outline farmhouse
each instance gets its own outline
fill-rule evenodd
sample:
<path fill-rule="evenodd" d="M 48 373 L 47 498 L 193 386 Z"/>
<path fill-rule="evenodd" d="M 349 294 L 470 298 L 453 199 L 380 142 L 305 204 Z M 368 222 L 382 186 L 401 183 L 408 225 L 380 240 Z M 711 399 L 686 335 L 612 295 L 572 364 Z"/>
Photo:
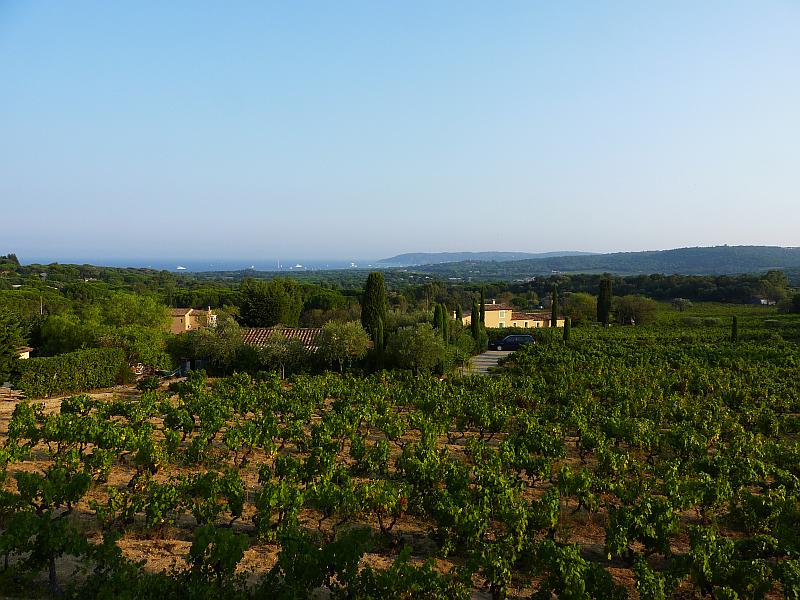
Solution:
<path fill-rule="evenodd" d="M 190 308 L 174 308 L 170 309 L 171 323 L 171 333 L 178 334 L 206 327 L 214 327 L 217 321 L 217 317 L 213 312 L 209 306 L 206 310 Z"/>
<path fill-rule="evenodd" d="M 494 299 L 485 305 L 485 326 L 488 328 L 502 328 L 507 327 L 530 328 L 546 328 L 551 326 L 551 315 L 547 312 L 525 312 L 515 311 L 510 306 L 496 303 Z M 464 325 L 471 325 L 472 314 L 468 312 L 463 315 L 462 321 Z M 557 318 L 556 327 L 564 327 L 564 318 Z"/>

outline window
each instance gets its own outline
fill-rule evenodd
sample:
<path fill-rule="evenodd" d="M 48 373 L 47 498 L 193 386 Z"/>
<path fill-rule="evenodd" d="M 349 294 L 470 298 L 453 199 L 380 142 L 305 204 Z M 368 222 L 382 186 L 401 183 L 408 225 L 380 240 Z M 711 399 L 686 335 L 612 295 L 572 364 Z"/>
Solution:
<path fill-rule="evenodd" d="M 524 327 L 527 328 L 529 327 L 529 325 L 528 321 L 525 321 L 524 323 Z"/>
<path fill-rule="evenodd" d="M 499 325 L 500 328 L 503 328 L 504 327 L 504 323 L 502 322 L 500 322 Z"/>
<path fill-rule="evenodd" d="M 499 316 L 500 318 L 504 318 L 505 316 L 505 310 L 500 310 L 499 312 Z"/>

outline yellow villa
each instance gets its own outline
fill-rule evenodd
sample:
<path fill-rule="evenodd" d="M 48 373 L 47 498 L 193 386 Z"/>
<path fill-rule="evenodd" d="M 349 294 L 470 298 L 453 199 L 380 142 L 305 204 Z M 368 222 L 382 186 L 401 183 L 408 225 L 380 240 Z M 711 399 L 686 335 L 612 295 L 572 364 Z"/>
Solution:
<path fill-rule="evenodd" d="M 494 299 L 485 305 L 485 326 L 488 328 L 502 328 L 506 327 L 529 328 L 546 328 L 551 326 L 551 316 L 549 312 L 525 312 L 515 311 L 510 306 L 496 303 Z M 471 313 L 465 313 L 462 318 L 463 325 L 470 325 L 472 317 Z M 564 327 L 564 317 L 559 317 L 556 323 L 556 327 Z"/>

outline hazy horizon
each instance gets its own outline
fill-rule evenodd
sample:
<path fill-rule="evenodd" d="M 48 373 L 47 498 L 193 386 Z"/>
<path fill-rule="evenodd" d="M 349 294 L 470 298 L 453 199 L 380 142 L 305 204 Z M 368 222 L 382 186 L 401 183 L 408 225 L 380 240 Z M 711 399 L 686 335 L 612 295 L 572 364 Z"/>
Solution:
<path fill-rule="evenodd" d="M 765 3 L 680 1 L 663 5 L 577 3 L 552 7 L 517 1 L 500 6 L 482 3 L 316 4 L 111 3 L 84 1 L 58 5 L 11 1 L 0 4 L 0 69 L 3 73 L 0 130 L 1 253 L 67 262 L 71 259 L 144 260 L 159 258 L 226 261 L 258 256 L 266 260 L 376 260 L 408 252 L 473 251 L 632 251 L 720 245 L 799 246 L 800 136 L 800 3 L 775 0 Z"/>

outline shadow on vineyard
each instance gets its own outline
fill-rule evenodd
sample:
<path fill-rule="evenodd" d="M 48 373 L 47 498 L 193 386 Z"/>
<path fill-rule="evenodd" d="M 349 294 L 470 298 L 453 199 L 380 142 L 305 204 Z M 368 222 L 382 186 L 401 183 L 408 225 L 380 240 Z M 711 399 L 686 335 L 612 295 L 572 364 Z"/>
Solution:
<path fill-rule="evenodd" d="M 199 372 L 170 387 L 141 392 L 135 399 L 76 396 L 54 405 L 27 401 L 5 405 L 0 463 L 3 468 L 0 590 L 12 597 L 137 598 L 553 598 L 797 598 L 800 593 L 800 444 L 800 357 L 795 316 L 778 316 L 769 324 L 754 313 L 742 319 L 736 343 L 731 341 L 728 321 L 683 322 L 677 313 L 649 327 L 575 328 L 567 344 L 555 337 L 513 353 L 498 376 L 437 378 L 396 372 L 361 377 L 333 375 L 253 378 L 242 374 L 211 381 Z"/>

